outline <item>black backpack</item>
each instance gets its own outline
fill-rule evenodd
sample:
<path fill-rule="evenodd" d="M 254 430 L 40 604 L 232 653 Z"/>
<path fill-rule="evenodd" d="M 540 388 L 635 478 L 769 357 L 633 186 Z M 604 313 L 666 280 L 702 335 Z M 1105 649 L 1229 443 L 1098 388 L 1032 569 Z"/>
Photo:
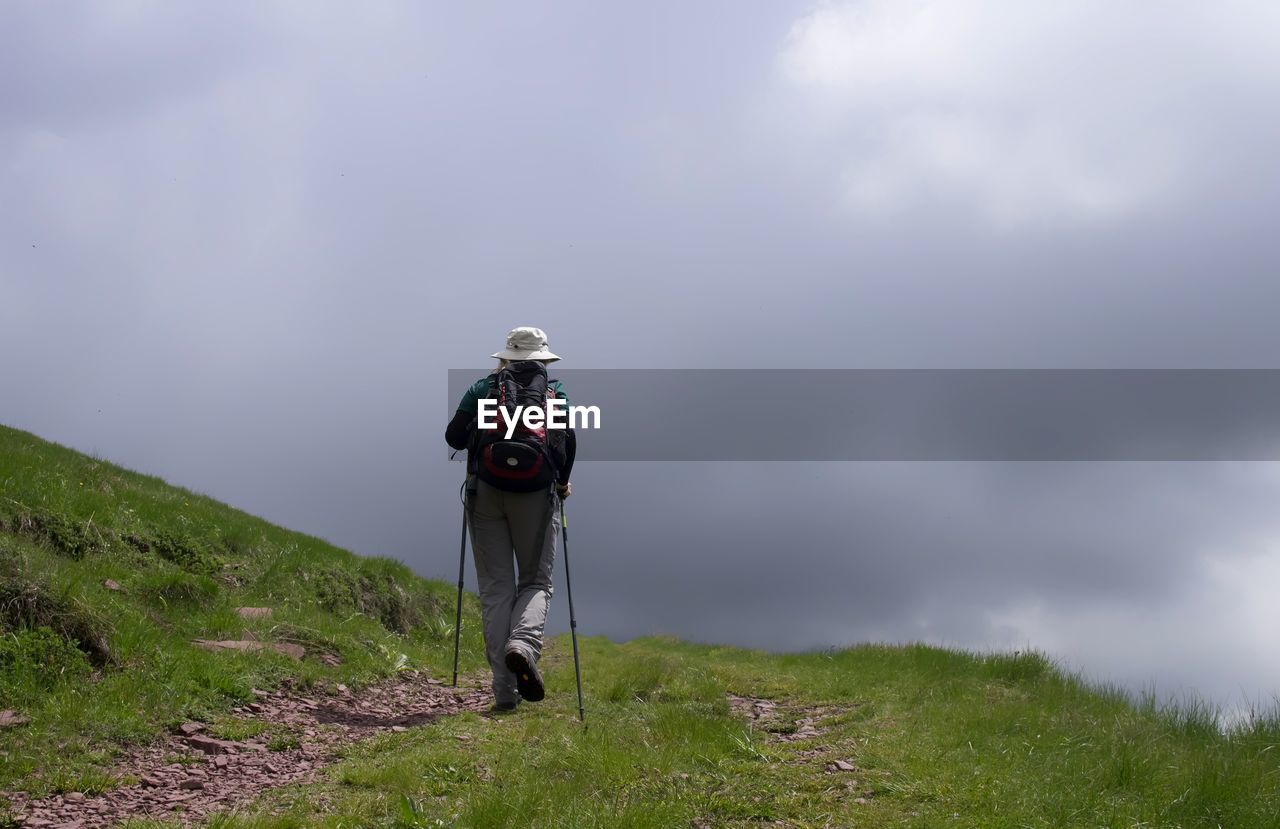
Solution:
<path fill-rule="evenodd" d="M 547 488 L 558 479 L 558 470 L 565 461 L 565 434 L 564 429 L 528 428 L 521 422 L 517 423 L 511 437 L 506 437 L 507 425 L 502 413 L 497 412 L 495 429 L 481 429 L 477 423 L 474 451 L 470 454 L 474 461 L 474 472 L 482 480 L 498 489 L 514 492 L 532 492 Z M 545 365 L 539 361 L 529 360 L 510 363 L 492 376 L 488 398 L 496 400 L 499 407 L 514 415 L 517 406 L 547 408 L 547 401 L 555 396 L 555 390 L 550 387 Z"/>

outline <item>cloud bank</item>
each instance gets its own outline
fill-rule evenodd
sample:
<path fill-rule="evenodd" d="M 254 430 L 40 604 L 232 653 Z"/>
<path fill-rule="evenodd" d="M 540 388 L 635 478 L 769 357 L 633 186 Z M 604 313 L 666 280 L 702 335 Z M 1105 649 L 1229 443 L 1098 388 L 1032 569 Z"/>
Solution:
<path fill-rule="evenodd" d="M 997 0 L 867 0 L 822 5 L 793 24 L 778 63 L 785 78 L 802 92 L 846 154 L 837 178 L 849 207 L 860 213 L 878 217 L 930 205 L 971 212 L 992 230 L 1069 224 L 1106 225 L 1191 197 L 1200 174 L 1198 160 L 1236 126 L 1225 119 L 1223 98 L 1247 90 L 1274 95 L 1280 88 L 1275 33 L 1279 17 L 1275 5 L 1263 2 L 1140 4 L 1073 2 L 1004 3 Z"/>

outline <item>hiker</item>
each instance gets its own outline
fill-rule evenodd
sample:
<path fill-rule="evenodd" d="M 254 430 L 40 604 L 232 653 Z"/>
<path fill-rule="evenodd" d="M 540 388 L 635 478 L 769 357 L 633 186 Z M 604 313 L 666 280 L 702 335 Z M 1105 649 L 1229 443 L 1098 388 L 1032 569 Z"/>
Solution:
<path fill-rule="evenodd" d="M 517 429 L 510 439 L 500 412 L 494 431 L 477 428 L 481 400 L 490 399 L 505 405 L 536 405 L 544 408 L 549 397 L 566 398 L 562 384 L 546 377 L 546 364 L 561 359 L 549 350 L 546 334 L 536 327 L 516 327 L 507 336 L 504 348 L 491 356 L 500 360 L 496 371 L 469 386 L 445 432 L 446 443 L 455 450 L 467 449 L 466 508 L 480 596 L 486 654 L 493 673 L 492 687 L 497 711 L 514 711 L 520 700 L 538 701 L 544 698 L 543 680 L 537 667 L 552 593 L 552 573 L 560 524 L 558 503 L 571 494 L 570 477 L 576 450 L 576 437 L 571 429 Z"/>

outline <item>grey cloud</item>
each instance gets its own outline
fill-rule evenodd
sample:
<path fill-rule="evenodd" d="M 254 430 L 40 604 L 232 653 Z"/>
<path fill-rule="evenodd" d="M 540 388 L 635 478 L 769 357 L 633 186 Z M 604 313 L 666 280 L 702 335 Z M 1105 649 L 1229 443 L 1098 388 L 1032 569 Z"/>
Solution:
<path fill-rule="evenodd" d="M 0 129 L 94 130 L 146 116 L 158 107 L 175 104 L 196 91 L 203 91 L 246 64 L 263 60 L 268 32 L 272 15 L 245 16 L 232 7 L 205 3 L 143 7 L 115 4 L 71 3 L 54 10 L 37 3 L 13 3 L 0 12 Z"/>

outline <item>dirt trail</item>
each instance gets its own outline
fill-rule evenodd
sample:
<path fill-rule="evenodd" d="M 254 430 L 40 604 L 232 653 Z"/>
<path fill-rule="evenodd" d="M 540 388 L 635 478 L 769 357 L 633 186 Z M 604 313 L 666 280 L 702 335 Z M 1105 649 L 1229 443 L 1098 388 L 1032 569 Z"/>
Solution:
<path fill-rule="evenodd" d="M 214 738 L 203 723 L 185 723 L 177 733 L 130 752 L 114 769 L 115 776 L 138 781 L 94 796 L 72 792 L 32 801 L 22 792 L 1 792 L 13 805 L 12 809 L 23 828 L 64 827 L 79 829 L 109 826 L 133 816 L 175 820 L 187 826 L 247 803 L 268 789 L 315 778 L 320 770 L 334 761 L 338 748 L 383 733 L 427 724 L 442 716 L 467 711 L 484 711 L 492 702 L 491 694 L 478 680 L 456 690 L 419 672 L 407 672 L 353 694 L 342 685 L 331 695 L 303 694 L 286 690 L 256 693 L 253 703 L 232 709 L 237 716 L 269 723 L 276 736 L 287 730 L 288 738 L 270 747 L 260 740 L 229 741 Z"/>
<path fill-rule="evenodd" d="M 748 721 L 752 727 L 766 732 L 769 739 L 784 742 L 796 742 L 816 738 L 826 733 L 829 729 L 825 721 L 852 710 L 852 706 L 804 706 L 793 703 L 780 703 L 773 700 L 727 694 L 731 710 Z"/>
<path fill-rule="evenodd" d="M 794 702 L 780 702 L 768 699 L 731 694 L 727 695 L 732 712 L 746 720 L 752 729 L 764 732 L 768 741 L 796 744 L 797 750 L 787 763 L 801 766 L 818 765 L 822 774 L 835 776 L 837 780 L 826 791 L 842 790 L 854 805 L 868 804 L 875 795 L 875 786 L 868 787 L 869 778 L 888 777 L 888 771 L 872 772 L 862 768 L 844 752 L 856 746 L 837 739 L 833 745 L 828 742 L 835 720 L 853 710 L 856 705 L 805 705 Z"/>

